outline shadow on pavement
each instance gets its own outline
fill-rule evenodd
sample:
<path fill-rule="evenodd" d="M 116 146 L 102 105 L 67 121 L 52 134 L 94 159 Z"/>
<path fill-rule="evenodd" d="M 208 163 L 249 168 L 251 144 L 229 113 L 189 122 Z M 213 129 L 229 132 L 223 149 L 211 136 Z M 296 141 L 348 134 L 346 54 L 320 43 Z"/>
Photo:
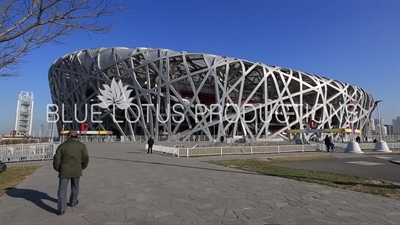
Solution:
<path fill-rule="evenodd" d="M 22 198 L 35 204 L 36 206 L 41 208 L 51 213 L 57 213 L 58 211 L 50 206 L 43 202 L 43 200 L 48 200 L 52 202 L 57 203 L 57 199 L 51 197 L 47 194 L 43 192 L 35 190 L 29 189 L 20 189 L 13 187 L 15 188 L 8 188 L 6 194 L 11 197 L 16 198 Z"/>

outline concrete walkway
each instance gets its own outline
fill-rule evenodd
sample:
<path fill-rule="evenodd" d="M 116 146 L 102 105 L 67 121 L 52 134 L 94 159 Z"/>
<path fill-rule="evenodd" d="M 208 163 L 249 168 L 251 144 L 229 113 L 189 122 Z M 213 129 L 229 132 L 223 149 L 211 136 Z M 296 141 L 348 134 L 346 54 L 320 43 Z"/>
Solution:
<path fill-rule="evenodd" d="M 23 224 L 105 224 L 161 224 L 181 225 L 192 224 L 247 224 L 251 225 L 282 224 L 400 224 L 400 201 L 388 198 L 359 193 L 274 177 L 265 176 L 209 164 L 198 159 L 177 158 L 155 154 L 144 154 L 144 143 L 89 143 L 88 146 L 91 157 L 88 169 L 84 173 L 81 181 L 80 204 L 73 208 L 68 208 L 65 214 L 61 216 L 55 215 L 58 179 L 57 174 L 52 168 L 51 162 L 47 162 L 44 166 L 13 189 L 0 198 L 0 224 L 10 225 Z"/>

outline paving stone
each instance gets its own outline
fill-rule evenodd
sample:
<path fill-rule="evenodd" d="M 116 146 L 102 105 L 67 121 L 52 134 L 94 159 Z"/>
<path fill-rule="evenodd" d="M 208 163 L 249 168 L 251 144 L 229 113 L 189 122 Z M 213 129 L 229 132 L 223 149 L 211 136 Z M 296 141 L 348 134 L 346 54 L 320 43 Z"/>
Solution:
<path fill-rule="evenodd" d="M 179 224 L 178 225 L 182 223 L 184 219 L 185 218 L 182 218 L 176 215 L 172 214 L 170 215 L 169 215 L 155 219 L 155 221 L 159 222 L 163 222 L 168 221 L 167 223 L 170 225 L 175 225 Z"/>
<path fill-rule="evenodd" d="M 332 220 L 328 218 L 315 218 L 316 224 L 326 224 L 326 225 L 330 224 L 335 225 L 339 223 L 335 220 Z"/>
<path fill-rule="evenodd" d="M 280 209 L 281 208 L 286 207 L 284 206 L 290 205 L 288 203 L 284 202 L 277 202 L 275 205 L 276 207 Z"/>
<path fill-rule="evenodd" d="M 118 211 L 109 211 L 107 210 L 103 212 L 108 219 L 114 221 L 116 220 L 117 222 L 119 219 L 123 219 L 126 218 L 125 212 L 117 210 Z"/>
<path fill-rule="evenodd" d="M 200 212 L 197 213 L 199 215 L 203 218 L 207 220 L 207 219 L 211 219 L 218 218 L 214 212 L 205 210 L 202 210 L 200 214 Z M 195 213 L 197 212 L 193 212 Z"/>
<path fill-rule="evenodd" d="M 268 224 L 279 224 L 278 219 L 275 217 L 266 217 L 262 219 L 264 221 Z"/>
<path fill-rule="evenodd" d="M 222 220 L 216 219 L 209 219 L 205 221 L 201 224 L 204 225 L 213 225 L 222 224 Z"/>
<path fill-rule="evenodd" d="M 224 217 L 226 210 L 226 208 L 219 208 L 221 209 L 217 209 L 213 211 L 212 212 L 219 217 Z"/>
<path fill-rule="evenodd" d="M 315 220 L 315 216 L 308 215 L 306 216 L 301 216 L 294 219 L 288 220 L 290 223 L 307 224 L 315 224 L 318 222 L 316 221 Z"/>
<path fill-rule="evenodd" d="M 320 217 L 324 215 L 323 212 L 321 212 L 317 210 L 309 208 L 307 208 L 307 211 L 312 215 L 316 217 Z"/>
<path fill-rule="evenodd" d="M 222 224 L 227 225 L 246 225 L 246 222 L 240 219 L 237 219 L 233 220 L 224 220 L 223 219 Z"/>
<path fill-rule="evenodd" d="M 354 215 L 354 213 L 343 211 L 341 210 L 334 213 L 339 217 L 349 217 Z"/>
<path fill-rule="evenodd" d="M 373 222 L 363 215 L 361 214 L 355 214 L 351 216 L 353 218 L 358 220 L 359 222 L 357 223 L 369 224 L 373 223 Z"/>
<path fill-rule="evenodd" d="M 400 201 L 393 199 L 291 180 L 245 172 L 237 169 L 227 168 L 209 164 L 197 158 L 190 159 L 165 156 L 157 154 L 148 155 L 127 153 L 143 151 L 140 143 L 130 143 L 88 143 L 90 158 L 89 166 L 83 173 L 79 198 L 80 204 L 73 208 L 69 207 L 63 216 L 55 215 L 58 180 L 50 162 L 44 162 L 44 166 L 18 185 L 14 191 L 0 197 L 0 224 L 14 225 L 21 224 L 43 225 L 52 224 L 104 224 L 111 225 L 123 224 L 138 225 L 161 224 L 165 225 L 238 224 L 264 225 L 269 224 L 399 224 L 400 214 Z"/>
<path fill-rule="evenodd" d="M 92 224 L 100 224 L 104 223 L 109 222 L 109 218 L 102 212 L 97 212 L 93 211 L 89 213 L 85 213 L 82 217 L 87 221 Z"/>

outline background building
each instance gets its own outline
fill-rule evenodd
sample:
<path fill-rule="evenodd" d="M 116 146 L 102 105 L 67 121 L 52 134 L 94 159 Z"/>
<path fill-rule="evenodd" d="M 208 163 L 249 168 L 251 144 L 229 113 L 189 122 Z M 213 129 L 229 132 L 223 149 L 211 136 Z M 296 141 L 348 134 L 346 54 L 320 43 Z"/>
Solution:
<path fill-rule="evenodd" d="M 30 136 L 32 131 L 33 118 L 34 96 L 32 92 L 30 92 L 22 91 L 19 95 L 17 103 L 16 116 L 15 126 L 14 131 L 15 129 L 15 135 L 26 135 Z"/>
<path fill-rule="evenodd" d="M 396 117 L 398 118 L 392 120 L 393 130 L 393 134 L 398 135 L 400 134 L 400 116 Z"/>
<path fill-rule="evenodd" d="M 386 124 L 385 126 L 387 131 L 387 135 L 393 135 L 394 134 L 393 131 L 393 125 Z"/>
<path fill-rule="evenodd" d="M 348 128 L 362 129 L 366 133 L 374 106 L 373 96 L 361 88 L 329 78 L 290 69 L 210 54 L 178 52 L 166 49 L 137 48 L 133 49 L 117 47 L 80 50 L 66 55 L 56 60 L 49 70 L 49 83 L 53 103 L 58 107 L 57 111 L 61 119 L 56 123 L 59 130 L 63 127 L 67 130 L 79 130 L 83 123 L 87 123 L 89 130 L 110 130 L 118 135 L 130 137 L 143 136 L 164 137 L 169 140 L 188 140 L 197 135 L 207 136 L 209 140 L 218 139 L 222 136 L 245 136 L 254 140 L 264 138 L 285 137 L 286 131 L 292 129 L 315 129 Z M 223 112 L 224 116 L 213 114 L 211 110 L 205 111 L 200 105 L 208 107 L 218 105 Z M 170 111 L 178 104 L 182 106 L 175 108 L 179 113 Z M 126 104 L 134 104 L 139 107 L 129 108 Z M 242 108 L 248 103 L 252 107 Z M 353 109 L 356 116 L 349 114 Z M 94 120 L 103 122 L 98 123 L 91 120 L 92 116 Z M 230 107 L 235 104 L 239 109 Z M 175 121 L 170 117 L 174 115 Z"/>

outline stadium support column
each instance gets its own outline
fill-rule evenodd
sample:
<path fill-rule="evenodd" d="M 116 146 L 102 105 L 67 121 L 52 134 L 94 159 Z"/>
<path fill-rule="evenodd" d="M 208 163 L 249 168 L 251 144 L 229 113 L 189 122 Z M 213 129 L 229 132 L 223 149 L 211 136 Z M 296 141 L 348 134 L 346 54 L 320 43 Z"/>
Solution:
<path fill-rule="evenodd" d="M 255 132 L 255 136 L 254 134 L 256 140 L 254 141 L 257 141 L 258 133 L 258 121 L 257 110 L 254 111 L 255 116 L 256 120 L 255 118 L 255 124 L 254 128 Z"/>
<path fill-rule="evenodd" d="M 268 77 L 265 77 L 264 86 L 264 97 L 265 95 L 264 102 L 265 109 L 264 113 L 265 117 L 264 123 L 265 131 L 265 139 L 269 138 L 268 137 L 268 132 L 269 124 L 268 117 L 269 113 L 273 113 L 268 111 L 269 98 L 268 97 Z"/>
<path fill-rule="evenodd" d="M 304 134 L 302 134 L 303 126 L 303 109 L 303 82 L 302 77 L 304 77 L 300 74 L 299 73 L 299 77 L 300 81 L 299 83 L 300 87 L 299 88 L 300 92 L 299 107 L 297 107 L 295 108 L 299 110 L 299 116 L 298 120 L 300 124 L 299 127 L 300 131 L 300 135 L 302 135 L 301 139 L 304 140 Z M 291 139 L 290 135 L 289 138 L 290 139 Z"/>
<path fill-rule="evenodd" d="M 379 104 L 382 100 L 374 102 L 377 109 L 378 118 L 379 126 L 379 141 L 376 142 L 374 150 L 376 152 L 392 152 L 389 148 L 387 144 L 383 139 L 382 134 L 383 129 L 382 128 L 382 121 L 380 115 Z"/>

